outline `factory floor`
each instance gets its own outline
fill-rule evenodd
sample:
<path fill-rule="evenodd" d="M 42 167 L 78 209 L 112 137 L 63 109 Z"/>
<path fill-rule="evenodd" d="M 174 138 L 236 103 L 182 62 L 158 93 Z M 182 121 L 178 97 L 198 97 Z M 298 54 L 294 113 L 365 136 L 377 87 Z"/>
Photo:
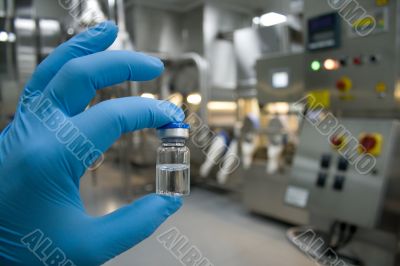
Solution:
<path fill-rule="evenodd" d="M 156 240 L 158 236 L 173 228 L 178 230 L 180 236 L 186 236 L 188 240 L 188 247 L 197 247 L 203 256 L 214 266 L 310 266 L 315 264 L 305 257 L 286 240 L 285 233 L 289 226 L 285 224 L 249 213 L 241 204 L 237 196 L 225 193 L 211 191 L 198 188 L 194 188 L 190 196 L 185 199 L 184 206 L 149 238 L 130 250 L 110 261 L 106 265 L 110 266 L 114 265 L 125 266 L 132 265 L 143 266 L 147 265 L 152 266 L 160 265 L 167 266 L 186 265 L 179 261 L 182 256 L 177 257 Z M 118 168 L 109 163 L 102 166 L 94 180 L 90 173 L 81 181 L 81 189 L 82 197 L 88 212 L 94 215 L 101 215 L 112 211 L 126 203 L 128 198 L 133 199 L 132 192 L 122 188 L 127 187 Z M 129 181 L 131 187 L 140 187 L 143 179 L 136 176 L 130 176 Z"/>

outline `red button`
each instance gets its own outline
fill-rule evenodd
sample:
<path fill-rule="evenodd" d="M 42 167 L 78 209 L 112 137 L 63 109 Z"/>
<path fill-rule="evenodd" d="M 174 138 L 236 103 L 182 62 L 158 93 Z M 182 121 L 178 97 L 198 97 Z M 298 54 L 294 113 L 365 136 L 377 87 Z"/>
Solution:
<path fill-rule="evenodd" d="M 353 58 L 353 61 L 354 65 L 361 65 L 362 63 L 362 59 L 360 57 L 357 57 Z"/>
<path fill-rule="evenodd" d="M 339 91 L 343 92 L 347 92 L 347 91 L 351 90 L 352 86 L 352 80 L 345 76 L 338 80 L 337 79 L 336 85 L 336 87 Z"/>
<path fill-rule="evenodd" d="M 360 141 L 360 145 L 364 148 L 366 152 L 373 150 L 377 143 L 377 141 L 375 137 L 370 135 L 365 135 Z"/>
<path fill-rule="evenodd" d="M 343 138 L 335 136 L 332 136 L 330 140 L 331 144 L 336 147 L 337 147 L 341 146 L 343 142 Z"/>
<path fill-rule="evenodd" d="M 342 80 L 338 80 L 340 81 L 337 81 L 336 85 L 337 89 L 341 91 L 345 91 L 346 89 L 346 83 Z"/>

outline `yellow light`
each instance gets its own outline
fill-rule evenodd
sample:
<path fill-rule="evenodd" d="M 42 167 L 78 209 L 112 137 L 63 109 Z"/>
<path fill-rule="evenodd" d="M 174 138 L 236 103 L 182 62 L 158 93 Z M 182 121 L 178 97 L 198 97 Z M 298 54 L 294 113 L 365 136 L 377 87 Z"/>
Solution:
<path fill-rule="evenodd" d="M 154 94 L 150 93 L 142 93 L 141 96 L 142 97 L 146 98 L 155 99 L 156 98 Z"/>
<path fill-rule="evenodd" d="M 324 62 L 324 68 L 327 70 L 334 70 L 338 68 L 339 67 L 339 63 L 336 60 L 332 59 L 326 59 Z"/>
<path fill-rule="evenodd" d="M 182 94 L 177 92 L 172 94 L 168 97 L 168 101 L 169 101 L 174 104 L 178 106 L 181 106 L 183 101 L 183 97 Z"/>
<path fill-rule="evenodd" d="M 194 94 L 189 94 L 187 97 L 187 102 L 190 104 L 197 105 L 201 103 L 202 98 L 200 94 L 198 93 L 192 93 Z"/>
<path fill-rule="evenodd" d="M 387 91 L 387 87 L 385 83 L 384 82 L 380 82 L 376 84 L 375 89 L 377 93 L 385 93 Z"/>
<path fill-rule="evenodd" d="M 285 102 L 278 102 L 274 103 L 271 103 L 266 106 L 267 112 L 277 114 L 287 114 L 289 111 L 289 103 Z"/>
<path fill-rule="evenodd" d="M 112 200 L 108 200 L 106 204 L 105 209 L 107 214 L 112 212 L 119 208 L 120 206 L 120 204 L 116 201 Z"/>
<path fill-rule="evenodd" d="M 207 106 L 209 110 L 218 111 L 234 111 L 237 109 L 237 105 L 236 102 L 231 102 L 215 101 L 211 101 L 213 102 L 208 102 Z"/>

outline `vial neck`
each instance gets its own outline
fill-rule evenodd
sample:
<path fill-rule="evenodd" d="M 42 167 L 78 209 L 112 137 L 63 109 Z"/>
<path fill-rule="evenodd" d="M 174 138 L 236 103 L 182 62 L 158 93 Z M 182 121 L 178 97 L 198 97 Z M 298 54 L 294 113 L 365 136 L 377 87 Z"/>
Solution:
<path fill-rule="evenodd" d="M 168 139 L 163 139 L 162 141 L 162 145 L 165 146 L 185 146 L 185 139 L 179 138 L 166 138 Z"/>

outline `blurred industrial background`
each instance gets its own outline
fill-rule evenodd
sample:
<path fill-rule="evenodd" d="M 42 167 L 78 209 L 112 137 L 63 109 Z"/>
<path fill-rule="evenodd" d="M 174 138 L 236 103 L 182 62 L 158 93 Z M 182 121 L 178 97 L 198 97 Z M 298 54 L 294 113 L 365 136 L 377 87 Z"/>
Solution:
<path fill-rule="evenodd" d="M 127 82 L 98 92 L 91 105 L 114 97 L 137 96 L 168 100 L 184 108 L 192 130 L 188 145 L 191 151 L 191 195 L 185 199 L 184 207 L 151 237 L 136 247 L 111 261 L 106 265 L 179 265 L 183 263 L 157 240 L 157 236 L 171 228 L 176 227 L 209 260 L 195 265 L 261 266 L 268 265 L 350 265 L 381 266 L 399 265 L 400 170 L 395 166 L 399 159 L 400 107 L 399 58 L 400 46 L 400 0 L 331 1 L 327 0 L 22 0 L 1 0 L 0 8 L 0 129 L 4 127 L 13 117 L 20 93 L 36 66 L 60 44 L 90 26 L 107 19 L 115 21 L 119 27 L 119 36 L 111 49 L 124 49 L 145 52 L 161 58 L 166 66 L 162 77 L 148 83 Z M 108 213 L 141 196 L 155 191 L 155 170 L 156 152 L 159 142 L 155 130 L 148 129 L 123 136 L 105 155 L 105 161 L 96 169 L 88 172 L 81 182 L 81 194 L 89 213 L 95 215 Z"/>

